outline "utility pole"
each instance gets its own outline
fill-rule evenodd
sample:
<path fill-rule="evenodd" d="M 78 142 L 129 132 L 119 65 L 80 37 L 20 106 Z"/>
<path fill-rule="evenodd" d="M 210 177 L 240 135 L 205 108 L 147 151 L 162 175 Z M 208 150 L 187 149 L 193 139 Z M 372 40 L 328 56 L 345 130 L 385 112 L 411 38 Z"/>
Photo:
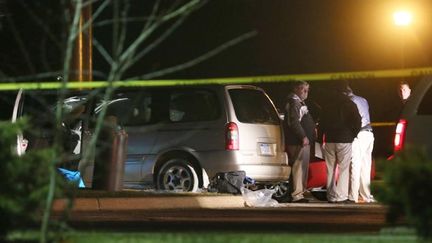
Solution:
<path fill-rule="evenodd" d="M 90 25 L 84 30 L 84 25 L 89 22 L 92 18 L 92 4 L 88 3 L 81 9 L 80 19 L 78 26 L 78 34 L 75 43 L 72 62 L 71 67 L 72 72 L 71 72 L 69 80 L 74 81 L 87 82 L 93 80 L 93 75 L 92 68 L 93 70 L 92 53 L 92 40 L 93 36 L 92 25 Z"/>

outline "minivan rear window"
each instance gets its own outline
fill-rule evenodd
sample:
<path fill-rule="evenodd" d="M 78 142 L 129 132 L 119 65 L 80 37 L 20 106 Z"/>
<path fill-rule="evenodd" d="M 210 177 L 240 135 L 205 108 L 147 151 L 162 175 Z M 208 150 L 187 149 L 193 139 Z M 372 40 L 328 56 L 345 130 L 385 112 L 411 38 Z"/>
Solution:
<path fill-rule="evenodd" d="M 236 116 L 239 121 L 243 123 L 264 124 L 272 124 L 276 125 L 279 124 L 279 118 L 275 109 L 268 97 L 263 92 L 259 90 L 243 89 L 230 89 L 229 93 L 234 106 Z"/>

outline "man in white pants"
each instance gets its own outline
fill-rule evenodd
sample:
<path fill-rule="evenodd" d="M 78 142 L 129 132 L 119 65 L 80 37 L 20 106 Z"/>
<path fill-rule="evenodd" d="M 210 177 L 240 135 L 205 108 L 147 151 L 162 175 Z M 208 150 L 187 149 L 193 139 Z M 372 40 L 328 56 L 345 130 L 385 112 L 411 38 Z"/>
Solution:
<path fill-rule="evenodd" d="M 320 125 L 324 140 L 323 148 L 324 156 L 326 161 L 327 175 L 327 198 L 329 203 L 352 203 L 353 201 L 349 200 L 349 190 L 350 168 L 352 153 L 352 142 L 359 132 L 361 125 L 361 118 L 357 107 L 346 94 L 347 86 L 335 80 L 334 82 L 329 84 L 329 88 L 328 93 L 330 98 L 323 105 L 322 115 Z M 339 173 L 337 178 L 337 168 Z"/>
<path fill-rule="evenodd" d="M 359 111 L 361 118 L 361 127 L 360 131 L 357 135 L 352 144 L 352 156 L 350 180 L 349 199 L 356 202 L 359 202 L 359 195 L 364 203 L 374 202 L 373 196 L 371 194 L 370 185 L 372 158 L 372 153 L 374 142 L 374 136 L 370 122 L 369 106 L 367 100 L 364 98 L 353 94 L 352 90 L 348 85 L 347 94 L 356 105 Z"/>

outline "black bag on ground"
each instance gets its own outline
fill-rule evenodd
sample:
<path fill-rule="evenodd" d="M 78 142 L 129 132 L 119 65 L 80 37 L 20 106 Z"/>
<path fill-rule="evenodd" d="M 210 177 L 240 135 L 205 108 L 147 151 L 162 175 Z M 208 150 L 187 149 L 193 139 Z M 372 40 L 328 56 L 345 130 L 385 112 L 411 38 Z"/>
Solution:
<path fill-rule="evenodd" d="M 246 175 L 245 171 L 233 171 L 229 172 L 220 172 L 215 175 L 211 181 L 209 187 L 209 191 L 213 192 L 226 193 L 237 194 L 241 194 L 241 188 L 244 188 L 244 180 L 246 176 Z"/>

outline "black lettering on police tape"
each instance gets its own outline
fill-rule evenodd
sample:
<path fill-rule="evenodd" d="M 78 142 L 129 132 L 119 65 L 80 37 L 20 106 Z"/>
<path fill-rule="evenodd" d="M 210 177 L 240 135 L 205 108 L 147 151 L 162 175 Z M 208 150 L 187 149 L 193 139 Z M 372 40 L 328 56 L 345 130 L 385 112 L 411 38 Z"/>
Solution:
<path fill-rule="evenodd" d="M 330 79 L 333 80 L 352 79 L 360 79 L 375 78 L 375 74 L 373 73 L 349 73 L 345 74 L 334 74 L 330 76 Z"/>
<path fill-rule="evenodd" d="M 423 76 L 432 75 L 432 69 L 423 69 L 421 70 L 412 70 L 411 72 L 411 76 Z"/>

